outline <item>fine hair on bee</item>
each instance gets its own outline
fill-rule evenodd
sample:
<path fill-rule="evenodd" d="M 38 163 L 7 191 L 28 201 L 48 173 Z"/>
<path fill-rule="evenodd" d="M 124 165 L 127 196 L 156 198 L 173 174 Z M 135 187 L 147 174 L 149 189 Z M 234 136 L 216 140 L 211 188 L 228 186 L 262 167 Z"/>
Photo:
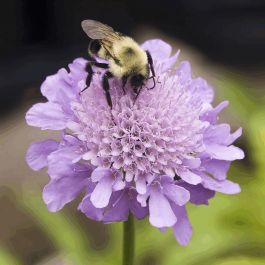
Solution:
<path fill-rule="evenodd" d="M 112 110 L 112 102 L 109 90 L 109 79 L 114 77 L 122 81 L 122 89 L 125 94 L 125 86 L 128 81 L 131 86 L 135 94 L 135 100 L 137 99 L 146 81 L 149 79 L 153 79 L 153 86 L 147 89 L 153 89 L 155 86 L 155 74 L 152 57 L 149 51 L 144 50 L 131 38 L 113 30 L 110 26 L 94 20 L 84 20 L 81 24 L 84 31 L 88 36 L 91 39 L 88 48 L 88 52 L 91 58 L 89 60 L 86 66 L 86 70 L 88 74 L 86 80 L 86 87 L 81 92 L 85 90 L 90 86 L 94 72 L 93 71 L 93 66 L 107 70 L 103 75 L 102 82 L 102 87 L 105 93 L 106 99 L 109 106 Z M 107 63 L 98 62 L 96 58 L 106 59 Z M 151 76 L 149 76 L 151 71 Z"/>

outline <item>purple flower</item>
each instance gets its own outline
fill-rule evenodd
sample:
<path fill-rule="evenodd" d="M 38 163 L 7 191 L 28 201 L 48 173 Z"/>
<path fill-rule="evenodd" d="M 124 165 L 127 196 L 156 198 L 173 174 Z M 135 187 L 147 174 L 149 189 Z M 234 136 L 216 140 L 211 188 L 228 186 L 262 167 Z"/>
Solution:
<path fill-rule="evenodd" d="M 112 111 L 108 105 L 101 84 L 103 70 L 96 69 L 90 88 L 81 93 L 87 74 L 85 70 L 86 60 L 79 58 L 69 65 L 69 73 L 64 69 L 59 70 L 57 74 L 47 77 L 41 87 L 41 91 L 48 101 L 36 104 L 26 113 L 26 120 L 29 125 L 62 132 L 59 142 L 51 140 L 32 143 L 27 153 L 27 162 L 34 171 L 47 166 L 50 181 L 43 190 L 43 198 L 50 211 L 58 211 L 67 203 L 73 200 L 81 191 L 87 192 L 78 208 L 89 218 L 106 223 L 127 220 L 129 212 L 139 219 L 148 216 L 151 224 L 162 230 L 172 226 L 176 240 L 184 246 L 189 242 L 192 232 L 185 207 L 188 202 L 199 205 L 208 204 L 208 200 L 217 192 L 232 194 L 240 192 L 239 185 L 228 180 L 226 175 L 231 162 L 244 157 L 243 151 L 231 144 L 241 135 L 241 128 L 231 134 L 229 124 L 217 124 L 219 112 L 229 104 L 225 101 L 216 107 L 212 106 L 213 90 L 203 78 L 191 78 L 191 70 L 189 62 L 181 62 L 176 69 L 172 67 L 176 62 L 178 55 L 170 56 L 172 47 L 160 40 L 152 40 L 144 43 L 142 47 L 149 50 L 153 58 L 156 75 L 156 86 L 151 91 L 144 87 L 135 102 L 132 90 L 128 85 L 124 94 L 120 80 L 114 79 L 110 81 L 110 91 L 113 104 Z M 151 87 L 153 81 L 149 80 L 145 87 Z"/>

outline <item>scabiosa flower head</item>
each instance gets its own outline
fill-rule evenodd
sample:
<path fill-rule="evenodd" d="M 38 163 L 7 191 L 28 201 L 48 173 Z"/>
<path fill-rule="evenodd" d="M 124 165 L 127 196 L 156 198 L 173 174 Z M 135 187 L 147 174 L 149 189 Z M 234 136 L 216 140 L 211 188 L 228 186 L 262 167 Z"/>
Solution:
<path fill-rule="evenodd" d="M 106 223 L 127 220 L 129 212 L 139 219 L 149 216 L 150 223 L 162 230 L 172 226 L 176 238 L 180 244 L 185 245 L 189 242 L 192 232 L 185 208 L 188 202 L 196 204 L 207 204 L 209 198 L 213 197 L 216 191 L 228 194 L 239 193 L 239 185 L 227 180 L 227 174 L 231 161 L 244 158 L 244 152 L 231 144 L 241 135 L 241 128 L 231 134 L 229 124 L 218 124 L 218 114 L 229 103 L 223 102 L 216 107 L 212 106 L 213 90 L 203 78 L 191 78 L 191 70 L 188 62 L 182 62 L 174 69 L 178 54 L 170 56 L 172 47 L 160 40 L 152 40 L 144 43 L 141 48 L 149 51 L 153 57 L 156 76 L 154 89 L 147 89 L 153 85 L 151 80 L 147 81 L 136 101 L 133 90 L 128 83 L 124 94 L 121 81 L 114 78 L 110 81 L 110 92 L 113 104 L 112 110 L 108 105 L 102 86 L 103 70 L 96 70 L 90 87 L 80 94 L 85 87 L 86 73 L 85 68 L 87 61 L 81 58 L 75 60 L 69 67 L 69 73 L 64 69 L 59 70 L 57 74 L 47 77 L 41 87 L 41 91 L 48 101 L 34 105 L 26 114 L 27 123 L 32 126 L 61 131 L 61 140 L 57 142 L 52 140 L 32 143 L 27 153 L 27 162 L 35 171 L 47 166 L 50 181 L 43 190 L 43 198 L 50 211 L 58 211 L 67 203 L 73 200 L 82 190 L 86 194 L 78 208 L 91 219 Z"/>

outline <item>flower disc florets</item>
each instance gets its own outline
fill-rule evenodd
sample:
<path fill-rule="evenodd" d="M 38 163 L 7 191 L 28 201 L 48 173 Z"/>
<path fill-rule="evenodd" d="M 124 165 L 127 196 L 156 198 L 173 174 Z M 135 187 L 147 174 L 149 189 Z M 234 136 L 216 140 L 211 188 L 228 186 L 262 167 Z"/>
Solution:
<path fill-rule="evenodd" d="M 94 86 L 82 93 L 80 103 L 73 103 L 72 108 L 74 113 L 78 119 L 79 129 L 75 132 L 79 138 L 86 143 L 89 151 L 83 155 L 83 159 L 91 161 L 94 166 L 108 168 L 112 167 L 125 173 L 127 181 L 132 181 L 133 178 L 137 178 L 146 174 L 167 174 L 172 177 L 184 171 L 187 166 L 187 161 L 194 160 L 196 156 L 204 150 L 203 139 L 203 133 L 209 122 L 200 121 L 200 113 L 202 109 L 203 102 L 198 98 L 194 97 L 191 92 L 180 86 L 178 81 L 178 77 L 172 77 L 167 73 L 160 73 L 156 87 L 152 90 L 144 89 L 136 101 L 134 95 L 130 91 L 131 87 L 127 87 L 128 93 L 123 95 L 119 82 L 115 81 L 111 83 L 112 92 L 111 95 L 114 102 L 112 112 L 106 102 L 102 89 L 99 81 L 99 86 Z"/>
<path fill-rule="evenodd" d="M 231 161 L 244 158 L 243 152 L 232 144 L 241 134 L 241 128 L 231 135 L 229 124 L 217 124 L 218 114 L 228 103 L 224 102 L 214 108 L 212 107 L 213 89 L 201 78 L 192 79 L 189 62 L 181 62 L 177 69 L 173 68 L 179 54 L 170 57 L 171 46 L 159 40 L 152 40 L 143 44 L 142 48 L 149 51 L 153 57 L 156 76 L 154 89 L 149 89 L 154 81 L 148 80 L 137 97 L 128 83 L 123 93 L 122 82 L 114 78 L 110 82 L 110 92 L 113 105 L 112 109 L 108 106 L 102 86 L 103 70 L 96 70 L 90 87 L 83 92 L 87 75 L 85 68 L 87 61 L 83 59 L 77 59 L 69 65 L 70 73 L 63 68 L 55 75 L 48 77 L 41 87 L 42 94 L 47 98 L 49 102 L 36 104 L 28 111 L 26 118 L 29 125 L 40 127 L 44 129 L 63 130 L 60 143 L 51 140 L 33 143 L 27 153 L 27 162 L 35 171 L 47 166 L 51 181 L 44 189 L 43 198 L 51 211 L 56 211 L 75 198 L 82 190 L 86 190 L 86 195 L 78 208 L 90 218 L 107 223 L 127 220 L 130 211 L 139 219 L 148 215 L 151 224 L 161 229 L 172 226 L 176 238 L 181 245 L 187 244 L 191 236 L 191 227 L 188 220 L 185 208 L 185 203 L 206 204 L 216 191 L 231 194 L 241 191 L 239 186 L 225 178 Z"/>

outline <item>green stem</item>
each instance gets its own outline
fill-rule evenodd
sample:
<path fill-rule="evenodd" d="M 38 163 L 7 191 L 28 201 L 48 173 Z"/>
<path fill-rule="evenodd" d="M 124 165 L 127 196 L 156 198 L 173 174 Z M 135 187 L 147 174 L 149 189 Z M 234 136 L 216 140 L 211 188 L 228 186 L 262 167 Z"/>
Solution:
<path fill-rule="evenodd" d="M 129 214 L 129 218 L 128 219 L 123 225 L 123 265 L 133 265 L 134 263 L 135 241 L 134 222 L 134 218 L 132 214 Z"/>

